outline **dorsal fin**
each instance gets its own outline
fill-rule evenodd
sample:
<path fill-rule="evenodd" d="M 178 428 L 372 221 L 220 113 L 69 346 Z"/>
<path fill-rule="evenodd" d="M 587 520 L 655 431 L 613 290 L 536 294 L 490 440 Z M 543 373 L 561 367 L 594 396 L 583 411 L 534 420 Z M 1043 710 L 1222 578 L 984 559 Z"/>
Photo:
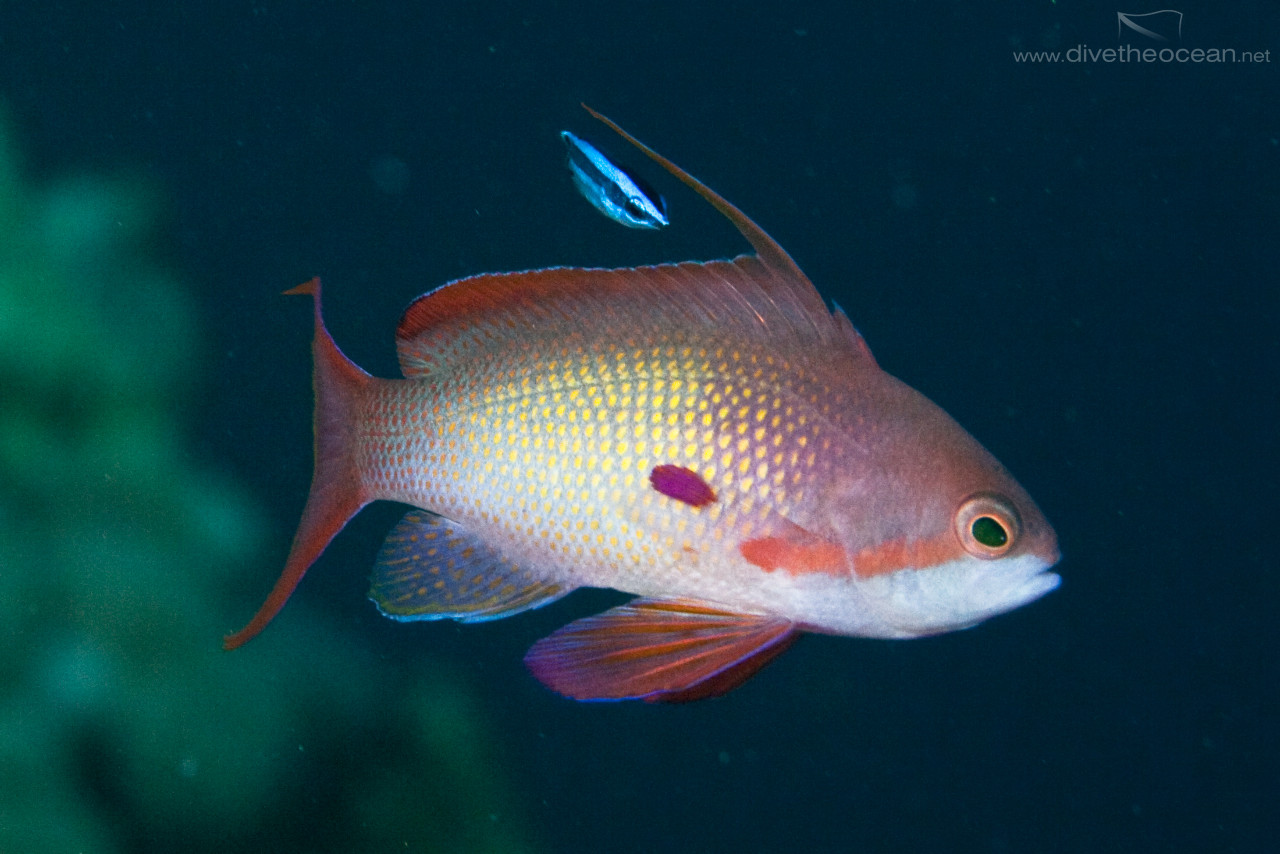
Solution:
<path fill-rule="evenodd" d="M 755 250 L 760 261 L 793 283 L 793 292 L 807 311 L 815 315 L 828 313 L 825 303 L 811 282 L 790 256 L 774 239 L 743 212 L 695 177 L 633 136 L 607 117 L 582 103 L 584 109 L 700 195 L 723 215 L 729 219 Z M 874 358 L 868 345 L 840 308 L 836 307 L 834 313 L 836 323 L 847 344 L 861 357 L 876 365 Z"/>
<path fill-rule="evenodd" d="M 690 262 L 618 269 L 552 268 L 505 274 L 487 274 L 454 281 L 418 298 L 406 310 L 397 329 L 397 349 L 404 376 L 422 376 L 489 352 L 499 352 L 517 343 L 525 348 L 547 342 L 618 340 L 628 336 L 651 344 L 659 340 L 762 340 L 782 358 L 875 366 L 865 343 L 843 316 L 834 316 L 811 283 L 786 252 L 752 220 L 704 184 L 597 113 L 586 109 L 701 195 L 735 225 L 757 252 L 728 261 Z"/>
<path fill-rule="evenodd" d="M 787 252 L 748 216 L 692 175 L 630 134 L 610 119 L 583 103 L 582 107 L 592 116 L 606 125 L 701 196 L 733 223 L 755 250 L 761 261 L 781 274 L 796 281 L 805 283 L 817 306 L 825 307 L 817 291 Z"/>
<path fill-rule="evenodd" d="M 862 355 L 807 283 L 785 278 L 752 254 L 729 261 L 694 262 L 619 269 L 555 268 L 503 274 L 486 274 L 452 282 L 418 298 L 405 312 L 397 329 L 397 349 L 404 376 L 422 376 L 451 364 L 463 364 L 484 352 L 501 352 L 514 344 L 527 348 L 546 342 L 609 340 L 622 341 L 696 340 L 708 344 L 717 341 L 764 341 L 778 357 L 801 361 L 816 357 L 828 362 L 842 353 L 855 360 Z M 815 310 L 809 295 L 818 302 Z"/>
<path fill-rule="evenodd" d="M 781 358 L 796 361 L 817 360 L 840 367 L 875 366 L 865 343 L 843 316 L 835 316 L 791 257 L 750 218 L 688 173 L 631 136 L 606 117 L 586 109 L 706 199 L 738 228 L 757 253 L 728 261 L 690 262 L 618 269 L 554 268 L 504 274 L 487 274 L 454 281 L 418 298 L 406 310 L 397 329 L 397 349 L 404 376 L 421 376 L 468 361 L 484 353 L 500 353 L 515 344 L 525 347 L 576 340 L 579 344 L 629 338 L 651 344 L 661 341 L 763 341 Z"/>

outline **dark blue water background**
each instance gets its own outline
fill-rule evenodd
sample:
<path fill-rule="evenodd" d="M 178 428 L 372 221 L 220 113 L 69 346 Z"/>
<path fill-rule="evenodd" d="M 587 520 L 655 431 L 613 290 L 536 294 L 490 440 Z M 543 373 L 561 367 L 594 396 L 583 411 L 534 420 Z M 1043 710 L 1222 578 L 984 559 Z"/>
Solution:
<path fill-rule="evenodd" d="M 399 507 L 370 507 L 334 544 L 299 590 L 394 661 L 432 654 L 473 672 L 541 844 L 554 851 L 794 851 L 1261 850 L 1275 837 L 1278 796 L 1276 617 L 1277 234 L 1280 193 L 1279 16 L 1269 3 L 1186 9 L 1182 46 L 1273 50 L 1270 64 L 1017 64 L 1012 51 L 1117 46 L 1116 8 L 1104 4 L 568 3 L 332 4 L 6 4 L 0 16 L 0 93 L 17 122 L 34 171 L 123 168 L 158 178 L 170 199 L 172 260 L 198 288 L 207 328 L 197 451 L 247 482 L 270 509 L 277 560 L 282 561 L 310 479 L 309 306 L 277 293 L 317 273 L 325 277 L 329 326 L 346 353 L 376 375 L 395 376 L 392 334 L 400 310 L 414 296 L 460 275 L 561 264 L 612 265 L 722 257 L 746 250 L 739 236 L 692 194 L 641 164 L 670 202 L 673 225 L 661 234 L 628 232 L 607 222 L 573 194 L 556 132 L 568 127 L 621 151 L 576 105 L 589 102 L 709 183 L 762 224 L 860 327 L 883 366 L 938 401 L 1011 468 L 1058 527 L 1064 585 L 1046 600 L 971 631 L 909 644 L 811 637 L 726 699 L 676 708 L 569 704 L 532 681 L 519 661 L 527 644 L 565 622 L 617 601 L 611 594 L 579 594 L 537 613 L 482 627 L 390 624 L 363 599 L 368 567 Z M 228 620 L 247 618 L 270 578 Z M 295 850 L 286 825 L 274 850 Z"/>

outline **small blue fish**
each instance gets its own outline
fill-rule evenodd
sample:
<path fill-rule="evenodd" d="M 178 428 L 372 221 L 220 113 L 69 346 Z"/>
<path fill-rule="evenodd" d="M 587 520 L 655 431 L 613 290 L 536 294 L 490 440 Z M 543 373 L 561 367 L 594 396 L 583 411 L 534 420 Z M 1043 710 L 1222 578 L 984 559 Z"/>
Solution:
<path fill-rule="evenodd" d="M 583 196 L 600 212 L 620 224 L 636 229 L 657 229 L 668 225 L 665 200 L 643 189 L 638 181 L 608 159 L 591 144 L 567 131 L 560 133 L 568 149 L 568 163 L 575 184 Z"/>

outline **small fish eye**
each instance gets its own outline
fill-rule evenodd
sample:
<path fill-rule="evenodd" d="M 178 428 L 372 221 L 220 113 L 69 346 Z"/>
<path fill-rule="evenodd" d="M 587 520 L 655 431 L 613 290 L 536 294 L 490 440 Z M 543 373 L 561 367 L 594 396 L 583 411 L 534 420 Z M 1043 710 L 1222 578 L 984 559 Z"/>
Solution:
<path fill-rule="evenodd" d="M 955 531 L 966 551 L 979 558 L 992 559 L 1000 557 L 1008 553 L 1016 542 L 1020 531 L 1019 519 L 1010 501 L 994 494 L 979 494 L 966 499 L 961 505 L 955 516 Z"/>
<path fill-rule="evenodd" d="M 634 199 L 628 198 L 624 204 L 624 206 L 628 213 L 639 219 L 646 219 L 647 215 L 643 207 Z"/>

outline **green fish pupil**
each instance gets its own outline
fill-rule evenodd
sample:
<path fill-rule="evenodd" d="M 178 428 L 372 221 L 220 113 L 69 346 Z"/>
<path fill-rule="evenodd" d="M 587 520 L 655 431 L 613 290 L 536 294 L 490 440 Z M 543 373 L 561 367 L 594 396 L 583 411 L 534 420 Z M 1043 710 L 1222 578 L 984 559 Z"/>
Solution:
<path fill-rule="evenodd" d="M 1004 527 L 996 520 L 988 516 L 981 516 L 974 520 L 971 527 L 971 532 L 975 540 L 979 543 L 990 548 L 998 548 L 1004 546 L 1008 541 L 1008 534 Z"/>

